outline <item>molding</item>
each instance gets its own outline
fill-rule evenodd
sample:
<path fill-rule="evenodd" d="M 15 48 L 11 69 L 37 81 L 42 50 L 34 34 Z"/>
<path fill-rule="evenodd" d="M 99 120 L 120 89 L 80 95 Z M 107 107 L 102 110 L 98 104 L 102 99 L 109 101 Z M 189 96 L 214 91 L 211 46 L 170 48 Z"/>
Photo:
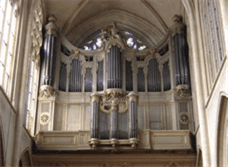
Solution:
<path fill-rule="evenodd" d="M 219 79 L 221 79 L 221 77 L 220 77 L 222 72 L 224 71 L 224 73 L 226 69 L 225 68 L 226 66 L 225 65 L 227 60 L 227 56 L 225 56 L 219 71 L 216 77 L 216 79 L 214 83 L 210 93 L 206 102 L 205 107 L 206 108 L 207 108 L 211 100 L 213 95 L 214 95 L 215 88 L 217 85 Z"/>
<path fill-rule="evenodd" d="M 143 149 L 148 150 L 191 150 L 190 131 L 188 130 L 175 130 L 177 131 L 171 130 L 138 130 L 138 138 L 133 138 L 121 140 L 120 139 L 100 140 L 96 139 L 95 141 L 98 145 L 102 145 L 105 147 L 98 147 L 97 150 L 107 150 L 119 148 L 117 149 L 122 150 L 132 150 L 134 149 L 139 150 Z M 91 150 L 94 149 L 90 147 L 89 141 L 91 142 L 95 139 L 90 139 L 90 130 L 80 130 L 78 131 L 70 132 L 62 131 L 39 132 L 34 139 L 36 143 L 38 150 L 69 150 Z M 138 144 L 138 148 L 133 147 L 131 148 L 132 144 Z M 116 148 L 111 147 L 114 143 Z"/>

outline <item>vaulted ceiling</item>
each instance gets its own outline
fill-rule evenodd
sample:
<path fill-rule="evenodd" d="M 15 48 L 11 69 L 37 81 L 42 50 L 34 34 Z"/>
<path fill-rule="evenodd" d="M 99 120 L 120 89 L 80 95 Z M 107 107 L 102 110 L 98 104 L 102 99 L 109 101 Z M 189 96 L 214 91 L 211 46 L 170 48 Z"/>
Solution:
<path fill-rule="evenodd" d="M 134 33 L 147 43 L 152 47 L 158 45 L 166 35 L 169 27 L 173 25 L 172 17 L 176 14 L 184 16 L 184 8 L 182 4 L 181 0 L 153 0 L 145 1 L 115 0 L 108 1 L 108 0 L 75 1 L 69 0 L 59 0 L 57 1 L 47 0 L 44 1 L 46 13 L 50 13 L 55 15 L 58 19 L 56 23 L 60 28 L 61 31 L 73 45 L 78 46 L 83 40 L 93 33 L 114 23 L 115 22 L 118 28 L 127 30 Z"/>

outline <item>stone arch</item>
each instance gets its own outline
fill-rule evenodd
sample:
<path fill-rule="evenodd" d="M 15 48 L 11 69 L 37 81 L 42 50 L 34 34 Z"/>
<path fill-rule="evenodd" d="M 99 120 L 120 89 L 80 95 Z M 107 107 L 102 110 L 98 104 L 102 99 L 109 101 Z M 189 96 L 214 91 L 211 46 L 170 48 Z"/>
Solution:
<path fill-rule="evenodd" d="M 107 12 L 106 12 L 96 15 L 90 19 L 86 20 L 76 27 L 69 32 L 71 33 L 66 34 L 67 39 L 72 42 L 72 44 L 77 46 L 78 45 L 82 42 L 82 40 L 87 38 L 92 34 L 97 31 L 115 22 L 117 23 L 118 28 L 123 29 L 125 29 L 135 34 L 148 44 L 152 46 L 158 45 L 158 41 L 161 41 L 164 37 L 165 39 L 165 34 L 159 30 L 156 26 L 144 20 L 140 17 L 123 11 L 117 10 L 112 10 Z"/>
<path fill-rule="evenodd" d="M 26 148 L 22 153 L 19 159 L 19 166 L 25 167 L 23 166 L 27 167 L 32 166 L 31 155 L 29 149 L 30 148 Z"/>
<path fill-rule="evenodd" d="M 201 146 L 198 146 L 199 148 L 197 150 L 196 165 L 196 167 L 202 167 L 203 165 L 202 152 L 201 148 L 200 147 Z"/>
<path fill-rule="evenodd" d="M 228 130 L 228 111 L 227 113 L 228 107 L 228 97 L 224 95 L 221 98 L 220 103 L 218 117 L 218 122 L 217 126 L 218 130 L 217 139 L 217 165 L 220 166 L 228 166 L 228 162 L 227 158 L 228 154 L 228 136 L 227 138 Z"/>

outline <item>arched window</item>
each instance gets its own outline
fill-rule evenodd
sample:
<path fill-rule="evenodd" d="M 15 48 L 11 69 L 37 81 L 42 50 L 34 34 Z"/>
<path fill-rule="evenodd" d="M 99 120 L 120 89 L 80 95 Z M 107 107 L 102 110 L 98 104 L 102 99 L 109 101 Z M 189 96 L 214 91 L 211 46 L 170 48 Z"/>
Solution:
<path fill-rule="evenodd" d="M 11 100 L 12 87 L 13 85 L 13 79 L 15 56 L 16 52 L 15 51 L 15 44 L 18 24 L 17 19 L 17 10 L 18 6 L 17 1 L 1 0 L 0 3 L 0 84 L 3 88 L 3 89 Z"/>
<path fill-rule="evenodd" d="M 84 40 L 80 46 L 80 47 L 85 49 L 86 50 L 94 50 L 101 49 L 103 45 L 102 42 L 104 40 L 108 40 L 108 34 L 111 33 L 106 30 L 101 30 L 91 35 L 88 39 Z M 148 48 L 148 46 L 134 34 L 126 30 L 121 30 L 118 32 L 118 36 L 119 34 L 125 42 L 126 46 L 127 46 L 136 50 L 143 50 Z"/>
<path fill-rule="evenodd" d="M 40 48 L 42 44 L 42 31 L 43 17 L 41 5 L 38 3 L 33 14 L 34 14 L 33 19 L 31 24 L 32 28 L 31 36 L 32 42 L 30 47 L 31 47 L 29 58 L 28 82 L 27 90 L 26 105 L 27 114 L 26 115 L 26 126 L 27 128 L 30 132 L 32 134 L 34 133 L 34 129 L 36 112 L 37 101 L 38 91 L 38 87 L 40 71 Z"/>
<path fill-rule="evenodd" d="M 209 89 L 211 89 L 221 68 L 224 59 L 224 55 L 222 33 L 220 23 L 219 4 L 218 6 L 219 1 L 213 0 L 208 0 L 204 2 L 203 6 L 202 15 L 201 13 L 203 31 L 204 35 L 205 54 L 205 58 L 207 62 L 206 65 L 208 82 L 209 86 Z"/>

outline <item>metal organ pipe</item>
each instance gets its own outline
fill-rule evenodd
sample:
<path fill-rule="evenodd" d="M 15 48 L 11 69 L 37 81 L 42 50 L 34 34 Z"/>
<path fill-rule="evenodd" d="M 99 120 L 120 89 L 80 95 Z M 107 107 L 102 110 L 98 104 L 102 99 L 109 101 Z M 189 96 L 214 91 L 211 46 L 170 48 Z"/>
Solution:
<path fill-rule="evenodd" d="M 147 83 L 148 88 L 148 92 L 156 92 L 161 91 L 161 76 L 160 72 L 158 68 L 158 63 L 156 59 L 151 59 L 149 62 L 148 68 Z"/>
<path fill-rule="evenodd" d="M 67 76 L 66 63 L 65 65 L 62 61 L 61 64 L 60 74 L 59 81 L 59 90 L 64 91 L 66 91 L 66 84 Z"/>
<path fill-rule="evenodd" d="M 173 30 L 174 50 L 175 68 L 176 85 L 188 85 L 190 88 L 190 78 L 188 60 L 188 49 L 186 37 L 186 28 L 183 24 L 180 19 L 176 19 L 175 22 L 176 22 L 175 26 L 177 27 Z"/>
<path fill-rule="evenodd" d="M 125 69 L 126 73 L 125 71 L 126 85 L 126 91 L 133 91 L 133 73 L 131 67 L 131 62 L 130 61 L 126 61 L 126 63 L 125 67 L 127 67 Z"/>
<path fill-rule="evenodd" d="M 103 64 L 104 60 L 100 61 L 102 62 L 98 62 L 97 78 L 97 91 L 102 91 L 103 89 L 103 81 L 104 83 L 103 78 L 104 77 L 103 74 L 104 69 L 103 71 L 104 65 Z M 109 66 L 108 68 L 110 68 Z"/>
<path fill-rule="evenodd" d="M 117 137 L 117 127 L 118 119 L 117 115 L 118 117 L 117 113 L 118 115 L 117 106 L 115 109 L 111 111 L 111 122 L 110 137 L 112 139 L 117 139 L 118 135 Z"/>
<path fill-rule="evenodd" d="M 164 85 L 163 83 L 164 87 L 164 91 L 167 91 L 171 89 L 170 76 L 169 64 L 168 66 L 169 62 L 166 62 L 162 65 L 164 66 L 163 69 L 163 79 Z"/>
<path fill-rule="evenodd" d="M 54 84 L 54 77 L 55 65 L 56 47 L 57 33 L 58 29 L 56 25 L 55 24 L 56 18 L 53 16 L 49 16 L 48 21 L 50 22 L 45 26 L 46 32 L 44 39 L 44 59 L 42 63 L 42 68 L 41 85 L 47 85 L 52 87 Z"/>
<path fill-rule="evenodd" d="M 69 92 L 81 92 L 82 90 L 82 77 L 83 79 L 81 72 L 82 67 L 81 66 L 80 61 L 76 59 L 72 60 L 71 66 L 72 66 L 70 73 L 69 82 Z"/>
<path fill-rule="evenodd" d="M 115 46 L 112 46 L 108 54 L 108 84 L 108 88 L 122 88 L 122 63 L 121 52 L 119 48 Z"/>

